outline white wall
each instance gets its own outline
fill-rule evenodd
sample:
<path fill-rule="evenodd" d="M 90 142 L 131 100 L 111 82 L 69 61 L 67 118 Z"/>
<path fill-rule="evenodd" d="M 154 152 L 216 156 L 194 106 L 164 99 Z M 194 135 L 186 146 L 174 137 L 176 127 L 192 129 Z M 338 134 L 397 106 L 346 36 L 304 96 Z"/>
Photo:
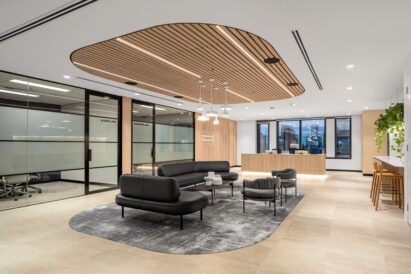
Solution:
<path fill-rule="evenodd" d="M 360 171 L 362 167 L 361 166 L 361 149 L 362 151 L 361 144 L 361 115 L 353 115 L 352 118 L 352 159 L 326 159 L 326 169 L 349 170 Z"/>
<path fill-rule="evenodd" d="M 405 93 L 404 98 L 404 112 L 405 134 L 405 142 L 406 148 L 408 145 L 408 150 L 405 151 L 404 172 L 404 195 L 405 193 L 404 202 L 405 200 L 404 206 L 405 208 L 404 213 L 404 217 L 407 222 L 411 225 L 411 210 L 406 208 L 411 207 L 411 145 L 411 55 L 410 55 L 404 69 L 404 90 L 408 89 L 408 94 Z"/>
<path fill-rule="evenodd" d="M 361 170 L 361 115 L 353 115 L 352 118 L 352 159 L 326 159 L 326 169 L 346 170 L 350 170 L 357 171 Z M 239 121 L 237 125 L 237 159 L 238 165 L 241 165 L 241 153 L 256 153 L 256 121 Z"/>
<path fill-rule="evenodd" d="M 237 126 L 237 164 L 241 166 L 241 154 L 246 153 L 256 153 L 257 141 L 256 142 L 257 127 L 255 119 L 254 121 L 238 121 Z"/>

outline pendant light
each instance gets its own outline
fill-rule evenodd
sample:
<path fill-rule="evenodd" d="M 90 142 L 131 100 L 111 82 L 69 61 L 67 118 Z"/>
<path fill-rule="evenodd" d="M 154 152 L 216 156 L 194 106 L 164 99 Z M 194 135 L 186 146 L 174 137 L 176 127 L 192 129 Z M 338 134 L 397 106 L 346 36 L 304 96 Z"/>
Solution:
<path fill-rule="evenodd" d="M 209 79 L 210 83 L 210 93 L 211 97 L 210 110 L 205 112 L 205 116 L 212 117 L 216 117 L 218 114 L 218 112 L 213 110 L 213 89 L 212 84 L 214 81 L 214 79 L 212 78 Z"/>
<path fill-rule="evenodd" d="M 225 93 L 225 98 L 224 105 L 219 108 L 224 111 L 223 115 L 228 116 L 228 112 L 226 111 L 231 110 L 232 110 L 232 108 L 229 104 L 228 106 L 227 99 L 227 89 L 229 88 L 228 83 L 227 81 L 223 81 L 222 84 L 223 82 Z"/>
<path fill-rule="evenodd" d="M 200 89 L 199 104 L 197 108 L 197 110 L 202 111 L 204 110 L 204 108 L 202 104 L 202 88 L 206 86 L 204 85 L 202 80 L 198 80 L 198 82 L 200 85 Z"/>
<path fill-rule="evenodd" d="M 218 116 L 215 116 L 215 119 L 213 121 L 213 125 L 219 125 L 219 123 Z"/>

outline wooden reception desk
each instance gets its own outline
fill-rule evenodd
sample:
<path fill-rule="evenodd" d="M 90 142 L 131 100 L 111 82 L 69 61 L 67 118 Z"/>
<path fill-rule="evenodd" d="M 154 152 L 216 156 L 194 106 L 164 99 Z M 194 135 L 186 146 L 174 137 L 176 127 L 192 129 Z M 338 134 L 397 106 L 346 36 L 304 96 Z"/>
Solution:
<path fill-rule="evenodd" d="M 296 154 L 242 154 L 241 163 L 242 171 L 263 172 L 270 172 L 273 170 L 279 170 L 287 168 L 291 168 L 296 169 L 298 174 L 303 174 L 324 175 L 326 170 L 326 163 L 325 154 L 294 155 Z"/>

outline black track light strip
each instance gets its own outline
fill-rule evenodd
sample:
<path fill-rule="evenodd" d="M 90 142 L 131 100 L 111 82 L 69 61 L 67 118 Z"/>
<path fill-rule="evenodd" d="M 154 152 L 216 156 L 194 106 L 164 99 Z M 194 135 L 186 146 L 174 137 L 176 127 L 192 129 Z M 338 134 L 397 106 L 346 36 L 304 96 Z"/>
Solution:
<path fill-rule="evenodd" d="M 2 42 L 13 37 L 44 24 L 59 17 L 76 10 L 97 1 L 98 0 L 83 0 L 57 10 L 56 11 L 42 17 L 32 22 L 28 22 L 17 28 L 13 30 L 9 31 L 5 33 L 0 36 L 0 42 Z"/>
<path fill-rule="evenodd" d="M 315 81 L 316 81 L 317 85 L 320 90 L 323 90 L 323 88 L 320 81 L 312 64 L 304 45 L 300 36 L 298 30 L 293 30 L 292 33 L 304 58 L 313 76 Z"/>

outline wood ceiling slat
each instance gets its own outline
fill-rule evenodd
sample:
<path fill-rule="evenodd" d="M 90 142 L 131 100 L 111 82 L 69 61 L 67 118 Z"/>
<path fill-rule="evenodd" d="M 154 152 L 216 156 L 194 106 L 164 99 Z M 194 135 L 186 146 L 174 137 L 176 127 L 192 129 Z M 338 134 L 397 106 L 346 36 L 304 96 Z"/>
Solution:
<path fill-rule="evenodd" d="M 290 98 L 289 94 L 276 82 L 272 79 L 219 31 L 214 24 L 205 24 L 185 23 L 183 24 L 171 24 L 154 27 L 122 36 L 121 38 L 175 64 L 201 76 L 207 86 L 203 93 L 203 100 L 210 101 L 210 96 L 208 78 L 212 77 L 217 80 L 212 85 L 220 88 L 218 92 L 214 92 L 214 104 L 224 104 L 224 92 L 221 81 L 228 81 L 231 90 L 254 101 L 269 101 Z M 198 78 L 173 66 L 128 46 L 115 39 L 111 39 L 75 51 L 72 55 L 72 61 L 80 63 L 115 74 L 176 92 L 183 95 L 198 98 L 199 90 Z M 257 59 L 261 61 L 268 57 L 278 57 L 281 61 L 274 65 L 262 63 L 282 84 L 286 85 L 291 82 L 295 82 L 300 85 L 288 88 L 295 96 L 304 93 L 304 88 L 272 46 L 262 38 L 248 32 L 230 27 L 222 27 L 235 39 L 240 42 L 245 49 Z M 79 66 L 77 67 L 95 75 L 119 82 L 124 83 L 125 79 Z M 228 92 L 227 96 L 229 104 L 243 103 L 249 101 Z M 170 96 L 175 94 L 139 83 L 139 87 Z M 197 102 L 187 97 L 183 98 L 188 101 Z"/>
<path fill-rule="evenodd" d="M 244 75 L 245 79 L 248 83 L 252 83 L 255 84 L 254 86 L 260 89 L 260 94 L 262 94 L 265 89 L 263 86 L 266 82 L 268 86 L 272 81 L 266 77 L 266 75 L 259 74 L 257 69 L 256 69 L 254 64 L 236 48 L 235 47 L 237 57 L 243 58 L 243 66 L 246 68 L 254 68 L 253 70 L 248 70 L 248 75 Z M 211 28 L 210 26 L 199 25 L 204 28 L 209 28 L 209 33 L 214 31 L 214 36 L 216 39 L 219 35 L 219 40 L 227 46 L 229 46 L 230 42 L 228 41 L 216 31 L 215 32 L 215 28 Z M 254 77 L 257 77 L 253 79 L 251 78 L 250 77 L 252 73 Z M 277 95 L 279 94 L 277 90 L 274 91 Z M 248 95 L 242 94 L 243 96 L 247 96 Z M 251 89 L 252 91 L 252 86 Z"/>

